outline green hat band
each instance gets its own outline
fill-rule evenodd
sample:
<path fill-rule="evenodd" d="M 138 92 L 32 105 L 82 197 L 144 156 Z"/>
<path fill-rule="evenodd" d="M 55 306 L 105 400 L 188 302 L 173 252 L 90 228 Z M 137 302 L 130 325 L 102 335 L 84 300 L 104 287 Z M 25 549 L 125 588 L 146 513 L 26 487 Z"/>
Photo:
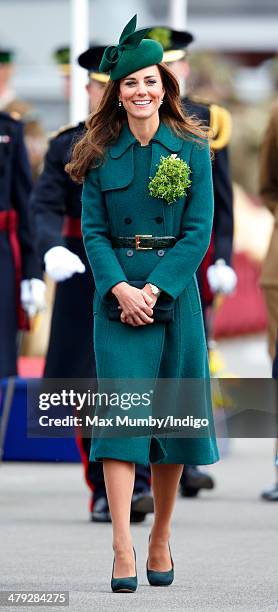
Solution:
<path fill-rule="evenodd" d="M 148 40 L 144 38 L 152 28 L 145 28 L 135 31 L 137 20 L 136 14 L 125 27 L 120 37 L 118 45 L 106 47 L 99 68 L 100 72 L 109 72 L 112 80 L 118 80 L 139 69 L 161 62 L 163 57 L 163 48 L 159 42 L 152 40 Z"/>

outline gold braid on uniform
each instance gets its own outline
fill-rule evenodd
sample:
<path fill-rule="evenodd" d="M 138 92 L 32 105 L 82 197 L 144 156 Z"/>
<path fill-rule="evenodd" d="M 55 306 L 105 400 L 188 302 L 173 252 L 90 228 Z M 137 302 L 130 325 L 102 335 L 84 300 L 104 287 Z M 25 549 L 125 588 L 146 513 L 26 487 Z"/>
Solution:
<path fill-rule="evenodd" d="M 231 138 L 232 128 L 232 122 L 231 115 L 228 110 L 224 108 L 214 104 L 210 105 L 210 145 L 213 150 L 218 150 L 223 148 L 229 144 Z"/>
<path fill-rule="evenodd" d="M 55 130 L 49 133 L 48 136 L 48 141 L 49 141 L 55 138 L 59 135 L 71 130 L 77 127 L 78 125 L 78 123 L 70 123 L 63 126 L 62 126 L 57 130 Z"/>

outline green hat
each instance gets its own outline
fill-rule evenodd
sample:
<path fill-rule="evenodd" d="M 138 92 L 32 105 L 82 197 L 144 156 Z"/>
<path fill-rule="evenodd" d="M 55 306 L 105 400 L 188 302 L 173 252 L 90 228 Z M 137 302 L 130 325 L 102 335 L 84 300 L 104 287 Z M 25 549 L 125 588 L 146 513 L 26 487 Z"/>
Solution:
<path fill-rule="evenodd" d="M 187 46 L 194 41 L 194 36 L 190 32 L 186 31 L 181 31 L 175 30 L 167 26 L 159 26 L 149 31 L 148 38 L 159 41 L 162 45 L 164 50 L 163 61 L 169 63 L 177 61 L 182 59 L 186 56 L 186 52 Z"/>
<path fill-rule="evenodd" d="M 136 71 L 146 67 L 160 63 L 163 57 L 163 48 L 161 44 L 154 40 L 148 40 L 144 38 L 152 28 L 143 28 L 135 31 L 137 22 L 137 14 L 127 23 L 120 37 L 118 46 L 110 46 L 105 49 L 99 68 L 100 72 L 110 73 L 110 78 L 114 81 L 122 78 Z"/>
<path fill-rule="evenodd" d="M 64 46 L 58 48 L 54 51 L 53 56 L 54 59 L 61 69 L 64 75 L 67 76 L 70 74 L 70 47 L 68 46 Z"/>
<path fill-rule="evenodd" d="M 103 83 L 107 83 L 109 80 L 109 75 L 99 72 L 98 67 L 106 46 L 102 45 L 91 45 L 88 49 L 78 56 L 77 60 L 79 65 L 83 68 L 87 70 L 90 80 L 94 80 Z"/>

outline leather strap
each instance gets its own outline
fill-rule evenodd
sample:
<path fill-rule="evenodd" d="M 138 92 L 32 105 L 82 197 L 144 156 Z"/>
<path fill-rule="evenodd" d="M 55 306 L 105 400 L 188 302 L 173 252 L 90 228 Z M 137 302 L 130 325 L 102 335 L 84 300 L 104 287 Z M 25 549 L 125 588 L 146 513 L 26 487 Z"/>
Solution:
<path fill-rule="evenodd" d="M 130 237 L 112 237 L 111 241 L 114 248 L 135 248 L 136 250 L 153 249 L 157 249 L 170 248 L 174 246 L 177 242 L 177 238 L 173 236 L 167 236 L 157 237 L 142 235 L 138 235 Z"/>

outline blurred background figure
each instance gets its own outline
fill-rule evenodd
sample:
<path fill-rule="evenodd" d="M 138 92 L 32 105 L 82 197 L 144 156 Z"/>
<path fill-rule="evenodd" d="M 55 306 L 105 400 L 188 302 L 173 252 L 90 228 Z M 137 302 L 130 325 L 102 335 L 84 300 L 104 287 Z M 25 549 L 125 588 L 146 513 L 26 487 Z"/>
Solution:
<path fill-rule="evenodd" d="M 69 46 L 61 46 L 55 50 L 53 54 L 53 58 L 59 67 L 63 78 L 63 89 L 64 99 L 68 101 L 70 99 L 71 87 L 71 73 L 70 54 L 70 50 Z"/>
<path fill-rule="evenodd" d="M 31 167 L 33 182 L 37 179 L 42 168 L 42 163 L 46 147 L 46 136 L 42 126 L 36 115 L 34 108 L 28 103 L 17 97 L 16 91 L 14 90 L 12 82 L 15 69 L 14 60 L 14 52 L 9 49 L 0 49 L 0 110 L 9 113 L 13 118 L 22 120 L 24 127 L 24 135 Z"/>
<path fill-rule="evenodd" d="M 49 277 L 57 283 L 51 325 L 49 343 L 45 363 L 44 376 L 48 378 L 87 378 L 93 382 L 96 378 L 96 369 L 93 351 L 93 313 L 92 309 L 94 288 L 94 282 L 83 244 L 81 232 L 81 198 L 82 186 L 72 182 L 64 167 L 70 157 L 72 146 L 85 129 L 85 121 L 75 125 L 69 125 L 62 128 L 51 138 L 45 160 L 44 169 L 32 193 L 31 202 L 35 217 L 38 244 L 41 260 Z M 89 458 L 91 439 L 87 437 L 78 437 L 78 443 L 85 471 L 86 481 L 92 492 L 90 507 L 91 520 L 101 522 L 111 521 L 104 482 L 102 462 L 90 463 Z M 78 57 L 79 65 L 88 71 L 88 82 L 86 86 L 88 97 L 88 111 L 92 112 L 96 111 L 103 94 L 109 76 L 99 72 L 98 68 L 105 46 L 92 46 Z M 153 501 L 150 492 L 150 470 L 139 464 L 136 468 L 135 488 L 132 500 L 131 519 L 135 523 L 143 520 L 148 512 L 153 512 Z M 65 83 L 64 94 L 68 96 L 70 89 L 70 81 L 69 50 L 64 47 L 59 49 L 55 56 L 62 69 L 62 73 Z"/>
<path fill-rule="evenodd" d="M 16 376 L 17 372 L 17 331 L 29 329 L 29 317 L 33 317 L 37 312 L 44 308 L 44 298 L 45 286 L 41 278 L 41 270 L 34 245 L 35 240 L 34 228 L 29 209 L 29 198 L 32 186 L 31 173 L 23 138 L 23 127 L 20 121 L 14 119 L 6 113 L 0 112 L 0 285 L 1 289 L 0 312 L 0 378 Z"/>
<path fill-rule="evenodd" d="M 268 321 L 268 343 L 269 353 L 273 362 L 273 376 L 277 381 L 278 377 L 278 101 L 273 108 L 262 146 L 260 172 L 260 194 L 265 205 L 274 217 L 274 225 L 268 251 L 263 265 L 261 279 L 267 309 Z M 276 467 L 276 483 L 271 489 L 267 490 L 262 493 L 262 498 L 268 501 L 278 501 L 278 467 Z M 276 459 L 278 452 L 278 447 L 276 444 L 275 455 Z"/>
<path fill-rule="evenodd" d="M 198 98 L 198 103 L 194 98 L 187 96 L 187 86 L 190 69 L 188 61 L 188 46 L 193 42 L 194 38 L 190 32 L 180 31 L 165 27 L 157 27 L 152 30 L 148 36 L 160 42 L 165 50 L 163 59 L 174 73 L 179 82 L 182 96 L 182 102 L 185 112 L 190 115 L 194 115 L 210 129 L 211 137 L 211 147 L 214 152 L 213 169 L 213 180 L 215 207 L 212 239 L 209 249 L 197 275 L 206 330 L 210 336 L 211 332 L 208 319 L 209 307 L 216 308 L 215 296 L 219 296 L 221 293 L 228 294 L 234 290 L 236 283 L 236 276 L 231 266 L 233 235 L 233 194 L 227 147 L 229 143 L 231 134 L 231 118 L 229 112 L 223 108 L 214 104 L 208 104 Z M 211 489 L 214 484 L 212 478 L 195 466 L 185 466 L 181 480 L 181 494 L 186 497 L 195 497 L 202 488 Z"/>

